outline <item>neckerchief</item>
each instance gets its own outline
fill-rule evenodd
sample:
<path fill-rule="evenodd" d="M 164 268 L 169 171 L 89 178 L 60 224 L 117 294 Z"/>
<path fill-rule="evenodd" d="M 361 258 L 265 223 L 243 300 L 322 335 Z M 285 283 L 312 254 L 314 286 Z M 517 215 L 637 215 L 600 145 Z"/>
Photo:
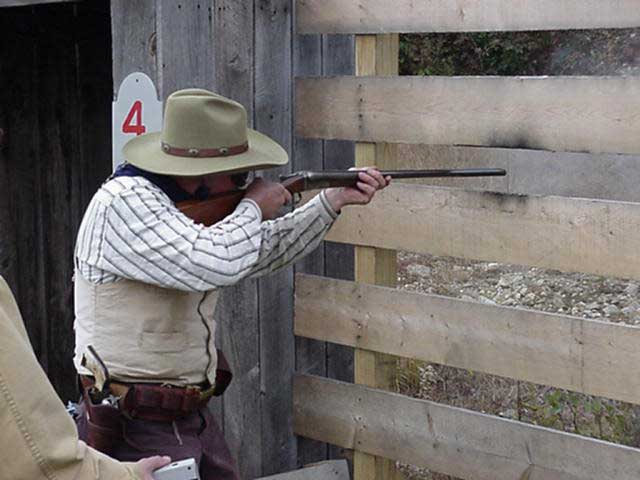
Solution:
<path fill-rule="evenodd" d="M 110 179 L 125 176 L 127 177 L 140 176 L 145 178 L 159 188 L 175 203 L 187 200 L 205 200 L 209 195 L 208 189 L 204 186 L 199 187 L 193 195 L 187 192 L 181 188 L 172 176 L 153 173 L 139 168 L 129 163 L 124 163 L 117 167 L 116 171 L 111 175 Z"/>

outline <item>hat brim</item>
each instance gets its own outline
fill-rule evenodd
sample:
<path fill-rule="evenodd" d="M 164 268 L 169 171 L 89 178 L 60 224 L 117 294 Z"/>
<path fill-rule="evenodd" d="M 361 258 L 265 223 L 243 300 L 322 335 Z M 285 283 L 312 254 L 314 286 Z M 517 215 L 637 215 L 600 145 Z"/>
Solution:
<path fill-rule="evenodd" d="M 147 171 L 160 174 L 182 176 L 195 176 L 216 173 L 229 173 L 270 168 L 284 165 L 288 163 L 288 154 L 279 144 L 267 136 L 248 128 L 248 137 L 249 149 L 242 154 L 219 157 L 184 157 L 167 154 L 161 148 L 161 132 L 155 132 L 142 135 L 129 140 L 123 147 L 123 156 L 128 163 Z"/>

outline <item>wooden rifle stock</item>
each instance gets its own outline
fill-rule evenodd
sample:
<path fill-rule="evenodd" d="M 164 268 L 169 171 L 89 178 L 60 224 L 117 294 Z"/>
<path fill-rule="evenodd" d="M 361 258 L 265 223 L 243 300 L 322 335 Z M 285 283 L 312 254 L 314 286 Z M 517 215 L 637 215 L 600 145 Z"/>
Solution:
<path fill-rule="evenodd" d="M 205 200 L 189 200 L 176 204 L 180 211 L 193 220 L 206 226 L 210 226 L 220 221 L 232 213 L 245 195 L 245 190 L 240 189 L 213 195 Z M 316 171 L 302 171 L 280 177 L 282 185 L 294 195 L 306 191 L 326 188 L 356 186 L 359 172 L 357 170 Z M 500 176 L 507 175 L 504 169 L 487 168 L 480 169 L 434 170 L 408 170 L 380 171 L 384 176 L 398 179 L 419 178 Z"/>

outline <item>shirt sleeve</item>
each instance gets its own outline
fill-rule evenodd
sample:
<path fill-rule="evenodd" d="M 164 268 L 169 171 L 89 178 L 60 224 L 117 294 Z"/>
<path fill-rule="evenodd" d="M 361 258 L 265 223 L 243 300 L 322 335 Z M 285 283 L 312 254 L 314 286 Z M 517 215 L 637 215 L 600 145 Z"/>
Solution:
<path fill-rule="evenodd" d="M 333 224 L 338 215 L 331 206 L 323 191 L 309 202 L 285 216 L 272 220 L 263 222 L 261 226 L 261 242 L 258 260 L 250 273 L 250 277 L 258 277 L 290 265 L 313 251 L 320 243 Z"/>
<path fill-rule="evenodd" d="M 183 214 L 161 192 L 139 184 L 122 191 L 112 199 L 106 213 L 106 220 L 100 255 L 96 266 L 119 276 L 163 287 L 191 291 L 206 291 L 235 284 L 244 278 L 264 274 L 290 263 L 308 252 L 318 244 L 337 216 L 323 196 L 319 196 L 304 206 L 277 220 L 262 222 L 260 210 L 256 203 L 248 199 L 242 200 L 232 214 L 210 227 L 197 224 Z"/>
<path fill-rule="evenodd" d="M 4 280 L 0 276 L 0 422 L 3 426 L 1 437 L 3 446 L 12 448 L 0 448 L 0 462 L 3 478 L 20 478 L 56 480 L 75 480 L 92 478 L 108 480 L 134 480 L 140 478 L 134 465 L 121 463 L 94 450 L 78 439 L 76 428 L 39 364 L 30 344 L 14 298 Z"/>

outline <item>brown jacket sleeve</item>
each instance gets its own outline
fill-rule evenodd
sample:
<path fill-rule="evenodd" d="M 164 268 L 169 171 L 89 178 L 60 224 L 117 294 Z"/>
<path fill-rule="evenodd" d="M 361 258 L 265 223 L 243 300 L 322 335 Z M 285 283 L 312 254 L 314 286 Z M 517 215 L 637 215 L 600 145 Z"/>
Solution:
<path fill-rule="evenodd" d="M 0 435 L 0 466 L 2 477 L 14 480 L 78 480 L 82 479 L 109 480 L 132 480 L 140 478 L 132 465 L 118 462 L 88 447 L 78 439 L 76 428 L 38 362 L 32 349 L 15 300 L 6 282 L 0 276 L 0 424 L 2 428 Z"/>

